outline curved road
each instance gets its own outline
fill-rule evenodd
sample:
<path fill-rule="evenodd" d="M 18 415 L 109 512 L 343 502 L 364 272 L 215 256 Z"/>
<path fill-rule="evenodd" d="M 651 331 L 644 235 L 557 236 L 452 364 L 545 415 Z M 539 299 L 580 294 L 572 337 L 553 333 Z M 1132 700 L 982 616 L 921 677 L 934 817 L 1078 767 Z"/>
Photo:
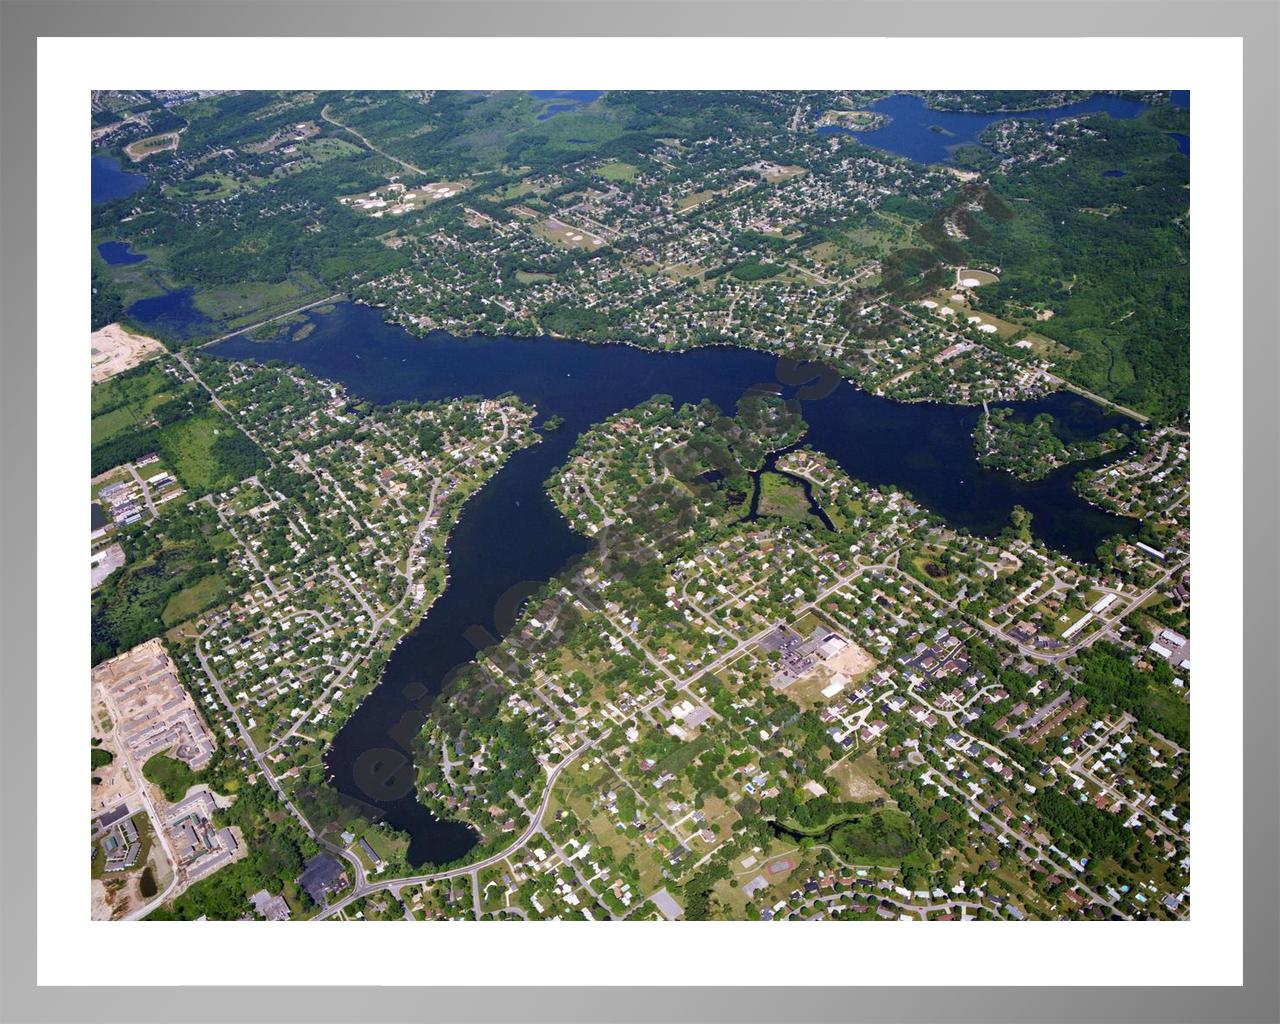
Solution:
<path fill-rule="evenodd" d="M 474 874 L 504 860 L 523 847 L 541 830 L 541 823 L 551 798 L 555 783 L 561 772 L 583 753 L 594 747 L 593 743 L 583 745 L 570 753 L 548 773 L 546 787 L 541 801 L 525 830 L 513 844 L 482 860 L 457 868 L 414 876 L 393 878 L 377 882 L 369 882 L 362 877 L 351 893 L 316 916 L 314 920 L 322 920 L 336 913 L 356 900 L 380 890 L 443 880 L 448 878 Z"/>

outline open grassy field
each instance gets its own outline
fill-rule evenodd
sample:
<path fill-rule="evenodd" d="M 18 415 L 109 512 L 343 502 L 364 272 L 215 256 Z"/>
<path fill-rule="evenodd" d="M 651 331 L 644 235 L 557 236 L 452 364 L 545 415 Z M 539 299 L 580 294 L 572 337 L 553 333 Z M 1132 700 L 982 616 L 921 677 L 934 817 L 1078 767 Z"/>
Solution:
<path fill-rule="evenodd" d="M 516 279 L 521 285 L 526 285 L 545 282 L 552 279 L 552 275 L 536 272 L 529 272 L 521 270 L 516 272 Z"/>
<path fill-rule="evenodd" d="M 606 242 L 602 236 L 564 223 L 555 218 L 549 218 L 533 226 L 534 232 L 545 240 L 564 248 L 594 251 L 604 246 Z"/>
<path fill-rule="evenodd" d="M 654 267 L 655 271 L 663 273 L 670 279 L 677 282 L 702 274 L 706 268 L 696 264 L 674 264 L 663 267 Z"/>
<path fill-rule="evenodd" d="M 528 180 L 523 180 L 511 184 L 490 194 L 490 198 L 496 198 L 502 201 L 511 201 L 540 191 L 539 187 L 533 182 Z"/>
<path fill-rule="evenodd" d="M 91 423 L 91 444 L 95 445 L 108 440 L 130 429 L 147 427 L 149 413 L 155 408 L 169 398 L 169 394 L 161 392 L 136 405 L 122 406 L 92 418 Z"/>
<path fill-rule="evenodd" d="M 97 417 L 115 409 L 126 407 L 135 412 L 147 411 L 148 404 L 152 407 L 163 399 L 163 394 L 171 384 L 171 378 L 157 365 L 152 365 L 145 370 L 100 382 L 93 387 L 91 394 L 91 416 Z"/>
<path fill-rule="evenodd" d="M 620 161 L 612 161 L 596 169 L 599 175 L 609 181 L 633 181 L 638 173 L 638 168 L 631 164 Z"/>
<path fill-rule="evenodd" d="M 266 723 L 259 723 L 250 730 L 249 734 L 254 744 L 260 749 L 264 749 L 270 745 L 270 739 L 271 735 L 269 727 Z"/>
<path fill-rule="evenodd" d="M 941 549 L 925 546 L 918 553 L 911 555 L 911 565 L 917 578 L 929 583 L 935 584 L 939 582 L 949 583 L 953 581 L 953 576 L 946 571 L 938 559 L 941 554 Z"/>
<path fill-rule="evenodd" d="M 166 800 L 172 803 L 181 799 L 190 787 L 198 781 L 198 775 L 184 762 L 160 753 L 149 758 L 142 767 L 143 776 L 150 782 L 160 788 Z"/>
<path fill-rule="evenodd" d="M 717 193 L 712 190 L 704 190 L 687 195 L 678 200 L 675 207 L 678 212 L 685 212 L 695 208 L 713 198 Z"/>
<path fill-rule="evenodd" d="M 363 837 L 384 862 L 402 861 L 410 844 L 407 836 L 390 833 L 375 827 L 368 830 Z"/>
<path fill-rule="evenodd" d="M 801 521 L 807 520 L 809 515 L 809 503 L 801 485 L 779 474 L 769 472 L 761 473 L 761 494 L 759 508 L 760 514 Z"/>
<path fill-rule="evenodd" d="M 161 619 L 165 626 L 169 627 L 186 620 L 204 610 L 217 604 L 227 592 L 226 580 L 221 574 L 215 574 L 205 577 L 171 597 L 162 612 Z"/>
<path fill-rule="evenodd" d="M 830 263 L 839 262 L 842 250 L 835 242 L 825 241 L 812 246 L 805 251 L 805 255 L 814 260 L 821 263 Z"/>
<path fill-rule="evenodd" d="M 199 288 L 195 294 L 195 304 L 205 314 L 234 328 L 240 321 L 254 321 L 271 315 L 272 311 L 282 311 L 332 293 L 308 274 L 298 273 L 278 282 L 244 282 L 233 285 Z"/>
<path fill-rule="evenodd" d="M 124 406 L 94 417 L 91 422 L 91 444 L 97 444 L 110 438 L 138 424 L 138 420 L 130 407 Z"/>
<path fill-rule="evenodd" d="M 146 369 L 108 379 L 95 384 L 91 393 L 91 444 L 97 446 L 128 431 L 147 427 L 153 410 L 171 397 L 173 392 L 173 381 L 159 366 L 153 364 Z"/>
<path fill-rule="evenodd" d="M 821 619 L 813 610 L 808 610 L 793 623 L 792 627 L 796 632 L 806 636 L 810 634 L 816 629 L 827 627 L 828 624 Z"/>
<path fill-rule="evenodd" d="M 225 198 L 239 192 L 243 186 L 238 179 L 228 174 L 211 171 L 172 185 L 166 185 L 164 190 L 167 195 L 201 202 Z"/>
<path fill-rule="evenodd" d="M 279 165 L 273 169 L 271 177 L 274 179 L 298 173 L 334 159 L 351 156 L 361 152 L 361 147 L 348 140 L 334 137 L 319 137 L 308 140 L 301 145 L 299 154 L 286 164 Z"/>
<path fill-rule="evenodd" d="M 171 461 L 178 479 L 191 491 L 202 493 L 226 487 L 240 479 L 239 475 L 230 469 L 215 446 L 221 435 L 239 435 L 235 428 L 227 419 L 217 412 L 208 411 L 164 427 L 162 442 L 165 453 Z"/>
<path fill-rule="evenodd" d="M 857 254 L 878 257 L 915 244 L 917 222 L 890 211 L 878 210 L 868 214 L 862 222 L 845 233 L 845 237 Z"/>

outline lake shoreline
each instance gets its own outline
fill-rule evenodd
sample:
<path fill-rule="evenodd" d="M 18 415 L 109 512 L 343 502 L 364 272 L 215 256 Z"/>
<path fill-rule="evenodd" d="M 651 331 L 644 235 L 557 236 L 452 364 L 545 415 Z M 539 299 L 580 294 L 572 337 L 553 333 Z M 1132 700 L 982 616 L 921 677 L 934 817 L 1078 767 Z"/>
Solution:
<path fill-rule="evenodd" d="M 469 638 L 477 628 L 496 633 L 495 611 L 513 587 L 552 580 L 594 543 L 574 530 L 545 492 L 545 482 L 586 429 L 657 394 L 669 394 L 676 405 L 708 399 L 730 412 L 739 397 L 763 386 L 785 393 L 794 388 L 777 381 L 775 355 L 731 344 L 695 347 L 683 352 L 653 351 L 635 345 L 588 343 L 549 337 L 454 337 L 442 331 L 416 338 L 367 304 L 341 303 L 330 313 L 307 313 L 316 328 L 303 340 L 271 342 L 234 337 L 204 350 L 213 356 L 262 362 L 279 358 L 346 386 L 351 394 L 379 403 L 408 398 L 427 401 L 479 395 L 490 399 L 512 391 L 546 417 L 559 415 L 564 426 L 510 456 L 489 481 L 469 496 L 446 540 L 449 583 L 393 648 L 381 675 L 331 743 L 324 762 L 337 791 L 376 808 L 388 826 L 410 835 L 409 863 L 453 863 L 475 848 L 478 834 L 469 823 L 436 817 L 414 792 L 381 805 L 356 782 L 356 765 L 372 751 L 393 748 L 387 734 L 406 712 L 434 701 L 450 672 L 475 658 Z M 998 534 L 1014 504 L 1032 507 L 1042 540 L 1074 557 L 1090 558 L 1101 536 L 1131 531 L 1134 524 L 1092 509 L 1058 473 L 1029 486 L 980 469 L 972 452 L 971 434 L 979 409 L 935 403 L 904 403 L 872 395 L 852 384 L 803 403 L 808 445 L 825 452 L 854 479 L 896 486 L 955 526 L 982 535 Z M 1105 419 L 1083 398 L 1070 396 L 1080 425 L 1101 424 Z M 1030 405 L 1063 411 L 1060 391 Z"/>

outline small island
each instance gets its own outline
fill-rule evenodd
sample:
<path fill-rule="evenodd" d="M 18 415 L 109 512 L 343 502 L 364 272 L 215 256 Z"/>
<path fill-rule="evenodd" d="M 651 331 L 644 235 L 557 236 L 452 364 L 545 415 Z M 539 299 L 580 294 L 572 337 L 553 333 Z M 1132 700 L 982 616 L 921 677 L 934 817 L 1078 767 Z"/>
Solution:
<path fill-rule="evenodd" d="M 562 426 L 565 421 L 563 416 L 552 414 L 545 421 L 541 426 L 541 430 L 548 433 L 558 430 Z"/>

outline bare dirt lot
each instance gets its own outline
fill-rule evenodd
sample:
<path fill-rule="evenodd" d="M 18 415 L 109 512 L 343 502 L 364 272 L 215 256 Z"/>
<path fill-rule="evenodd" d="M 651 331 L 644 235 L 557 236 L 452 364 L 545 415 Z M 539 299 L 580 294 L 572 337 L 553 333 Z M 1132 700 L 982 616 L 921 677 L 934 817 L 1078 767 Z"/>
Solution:
<path fill-rule="evenodd" d="M 884 771 L 874 753 L 868 753 L 854 759 L 843 761 L 829 769 L 828 776 L 838 784 L 838 791 L 832 793 L 836 798 L 864 802 L 868 802 L 880 798 L 887 798 L 889 794 L 880 784 L 884 776 Z"/>
<path fill-rule="evenodd" d="M 104 700 L 115 726 L 114 747 L 139 769 L 153 754 L 163 751 L 198 770 L 208 762 L 215 744 L 193 701 L 180 681 L 177 670 L 160 640 L 152 639 L 93 668 L 92 677 L 95 688 Z"/>
<path fill-rule="evenodd" d="M 92 382 L 97 383 L 123 372 L 164 351 L 162 343 L 150 337 L 130 333 L 117 323 L 113 323 L 91 334 L 91 360 Z"/>
<path fill-rule="evenodd" d="M 91 815 L 95 816 L 114 807 L 124 798 L 132 794 L 138 785 L 130 774 L 127 764 L 116 745 L 112 734 L 111 721 L 104 702 L 95 695 L 93 706 L 92 736 L 100 741 L 100 748 L 113 756 L 111 762 L 94 770 L 93 777 L 99 780 L 91 789 Z"/>
<path fill-rule="evenodd" d="M 113 886 L 110 894 L 106 883 L 100 879 L 92 879 L 91 884 L 91 921 L 111 920 L 114 915 L 115 901 L 115 892 L 118 887 Z"/>
<path fill-rule="evenodd" d="M 844 649 L 827 662 L 828 667 L 847 676 L 854 681 L 877 665 L 876 661 L 868 652 L 851 641 Z"/>

